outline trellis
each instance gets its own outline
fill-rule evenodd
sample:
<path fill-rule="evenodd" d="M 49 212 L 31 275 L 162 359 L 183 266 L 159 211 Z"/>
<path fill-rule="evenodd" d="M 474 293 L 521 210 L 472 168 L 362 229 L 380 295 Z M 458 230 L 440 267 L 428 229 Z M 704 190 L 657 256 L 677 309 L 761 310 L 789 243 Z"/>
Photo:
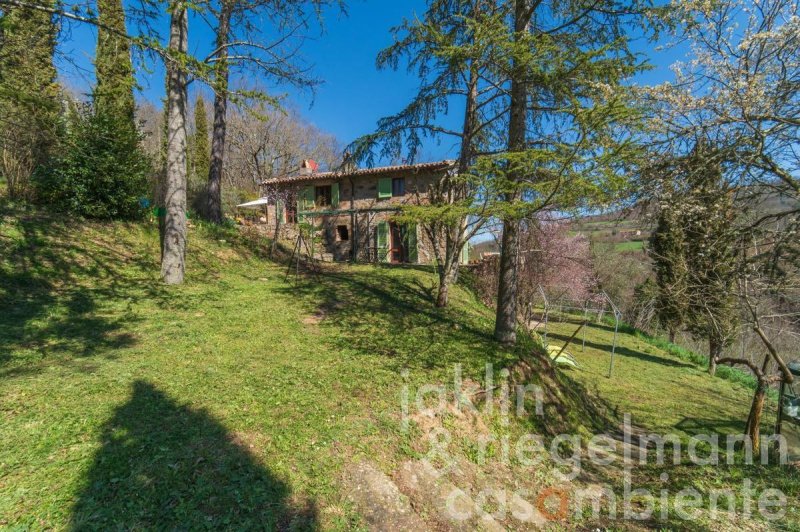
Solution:
<path fill-rule="evenodd" d="M 547 292 L 543 286 L 539 285 L 537 291 L 542 303 L 539 324 L 543 327 L 542 336 L 544 343 L 548 343 L 548 326 L 552 316 L 563 320 L 565 314 L 577 314 L 583 316 L 581 352 L 585 352 L 587 327 L 590 316 L 595 315 L 597 322 L 602 322 L 606 314 L 613 316 L 614 320 L 614 329 L 611 354 L 608 375 L 609 379 L 613 373 L 619 328 L 622 317 L 622 313 L 605 291 L 594 293 L 583 299 L 567 297 L 563 293 L 555 297 L 548 297 Z M 533 301 L 528 304 L 526 320 L 527 325 L 531 323 L 535 307 Z"/>

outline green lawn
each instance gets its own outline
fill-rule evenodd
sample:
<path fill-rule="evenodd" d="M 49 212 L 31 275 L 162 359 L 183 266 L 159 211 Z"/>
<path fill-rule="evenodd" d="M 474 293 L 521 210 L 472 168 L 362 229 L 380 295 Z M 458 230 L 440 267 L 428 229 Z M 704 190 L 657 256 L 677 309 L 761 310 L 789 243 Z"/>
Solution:
<path fill-rule="evenodd" d="M 95 224 L 6 210 L 0 226 L 0 240 L 5 250 L 0 271 L 0 485 L 0 525 L 106 528 L 118 520 L 127 527 L 167 524 L 186 526 L 268 523 L 320 523 L 327 528 L 348 528 L 355 518 L 336 485 L 341 464 L 357 455 L 372 455 L 389 469 L 407 444 L 398 435 L 400 369 L 409 367 L 412 378 L 446 380 L 448 366 L 455 360 L 465 364 L 465 374 L 479 375 L 486 360 L 507 361 L 515 357 L 491 341 L 491 314 L 464 291 L 455 290 L 455 309 L 439 312 L 427 301 L 432 275 L 423 271 L 359 267 L 333 271 L 295 286 L 284 281 L 285 270 L 225 241 L 232 235 L 199 228 L 191 233 L 187 285 L 168 289 L 158 282 L 158 233 L 151 225 Z"/>
<path fill-rule="evenodd" d="M 668 462 L 666 466 L 651 465 L 633 470 L 633 484 L 656 493 L 665 487 L 659 476 L 666 473 L 670 480 L 669 488 L 673 493 L 685 487 L 696 487 L 703 492 L 724 487 L 739 488 L 745 478 L 750 478 L 757 489 L 778 488 L 788 495 L 790 503 L 785 526 L 789 529 L 800 529 L 800 509 L 796 503 L 800 490 L 800 475 L 796 469 L 788 469 L 773 463 L 769 465 L 742 465 L 742 455 L 736 455 L 737 465 L 725 465 L 726 435 L 741 434 L 744 430 L 754 390 L 744 384 L 717 377 L 710 378 L 705 367 L 670 354 L 633 335 L 618 333 L 613 369 L 609 378 L 614 327 L 607 324 L 592 323 L 588 326 L 584 348 L 580 332 L 567 349 L 580 364 L 579 369 L 564 370 L 577 382 L 582 384 L 620 420 L 629 413 L 632 426 L 663 436 L 669 434 L 679 437 L 686 450 L 691 437 L 720 435 L 722 463 L 718 466 L 701 467 L 686 459 L 678 467 Z M 562 346 L 579 326 L 579 321 L 566 315 L 561 322 L 557 317 L 548 323 L 548 339 L 552 345 Z M 764 435 L 772 434 L 776 417 L 776 401 L 767 401 L 761 430 Z M 714 523 L 705 523 L 710 530 L 715 528 Z"/>
<path fill-rule="evenodd" d="M 452 364 L 462 363 L 465 378 L 481 382 L 485 362 L 507 367 L 534 348 L 528 340 L 515 350 L 501 349 L 492 339 L 493 313 L 462 288 L 453 289 L 453 307 L 442 312 L 429 302 L 435 276 L 423 268 L 337 267 L 295 283 L 285 282 L 285 268 L 265 260 L 232 231 L 195 227 L 191 231 L 186 285 L 167 288 L 158 281 L 158 236 L 154 225 L 74 221 L 0 204 L 0 507 L 0 527 L 35 529 L 232 528 L 352 529 L 364 525 L 341 487 L 342 465 L 366 456 L 389 474 L 401 461 L 419 456 L 420 444 L 400 429 L 401 371 L 408 368 L 412 385 L 452 381 Z M 598 427 L 629 409 L 635 421 L 656 430 L 739 430 L 750 391 L 683 365 L 631 336 L 623 335 L 614 378 L 606 379 L 608 331 L 594 327 L 585 354 L 576 353 L 584 368 L 555 380 L 564 384 L 562 422 L 579 430 Z M 556 430 L 552 415 L 544 420 L 524 419 L 507 431 Z M 708 479 L 709 471 L 684 473 L 688 482 Z M 787 476 L 781 485 L 797 497 L 797 480 Z M 555 334 L 568 334 L 568 324 L 553 324 Z M 522 471 L 513 482 L 526 482 L 534 476 Z"/>
<path fill-rule="evenodd" d="M 644 242 L 640 240 L 632 240 L 616 243 L 613 249 L 618 252 L 633 251 L 640 251 L 645 249 Z"/>

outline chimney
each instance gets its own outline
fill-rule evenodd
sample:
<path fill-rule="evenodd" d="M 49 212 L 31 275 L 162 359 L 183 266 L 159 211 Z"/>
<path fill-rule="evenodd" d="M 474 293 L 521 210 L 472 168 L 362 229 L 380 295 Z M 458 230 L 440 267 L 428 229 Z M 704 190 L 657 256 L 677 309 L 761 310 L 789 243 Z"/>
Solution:
<path fill-rule="evenodd" d="M 317 162 L 311 159 L 307 159 L 302 162 L 301 166 L 300 173 L 304 175 L 308 175 L 312 174 L 318 170 L 319 166 Z"/>

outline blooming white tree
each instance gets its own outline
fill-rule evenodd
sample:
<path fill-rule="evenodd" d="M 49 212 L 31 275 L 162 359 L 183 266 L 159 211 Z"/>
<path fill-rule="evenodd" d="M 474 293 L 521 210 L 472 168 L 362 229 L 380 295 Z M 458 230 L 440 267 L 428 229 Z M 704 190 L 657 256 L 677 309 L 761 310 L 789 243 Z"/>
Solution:
<path fill-rule="evenodd" d="M 739 214 L 731 226 L 738 243 L 739 296 L 744 316 L 762 341 L 768 354 L 760 366 L 743 357 L 726 357 L 719 362 L 748 365 L 758 378 L 759 384 L 748 424 L 748 434 L 757 437 L 770 363 L 774 362 L 788 381 L 792 378 L 763 325 L 767 316 L 759 309 L 776 307 L 772 305 L 754 305 L 753 300 L 774 297 L 777 287 L 796 284 L 800 264 L 797 233 L 800 226 L 800 3 L 796 0 L 675 0 L 672 13 L 676 18 L 677 35 L 690 46 L 690 60 L 674 65 L 675 81 L 642 90 L 643 99 L 651 114 L 647 127 L 652 140 L 654 160 L 685 155 L 700 141 L 712 146 L 727 185 L 725 192 L 734 198 Z M 800 307 L 783 304 L 781 319 L 796 320 Z M 670 208 L 681 210 L 681 202 L 673 202 Z M 669 187 L 659 187 L 656 180 L 656 193 Z"/>
<path fill-rule="evenodd" d="M 691 61 L 674 64 L 675 81 L 644 90 L 651 112 L 650 131 L 658 136 L 661 148 L 673 150 L 680 145 L 687 151 L 700 136 L 711 138 L 714 145 L 726 150 L 727 172 L 732 184 L 750 187 L 741 193 L 749 195 L 780 194 L 800 201 L 800 38 L 800 4 L 795 0 L 728 0 L 724 2 L 701 0 L 680 0 L 673 6 L 691 50 Z M 797 201 L 783 203 L 787 208 L 773 214 L 769 219 L 797 215 Z"/>

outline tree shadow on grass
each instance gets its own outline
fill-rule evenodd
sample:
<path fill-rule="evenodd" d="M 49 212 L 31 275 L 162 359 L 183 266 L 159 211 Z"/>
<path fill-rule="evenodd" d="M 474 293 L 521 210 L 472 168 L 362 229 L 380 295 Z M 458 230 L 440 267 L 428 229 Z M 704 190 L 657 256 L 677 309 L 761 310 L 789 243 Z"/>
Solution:
<path fill-rule="evenodd" d="M 375 268 L 367 275 L 342 269 L 327 271 L 316 277 L 308 277 L 298 284 L 287 284 L 282 290 L 294 297 L 298 304 L 305 304 L 309 313 L 324 316 L 327 323 L 334 324 L 337 334 L 327 338 L 336 348 L 369 356 L 386 356 L 398 367 L 446 368 L 454 363 L 482 370 L 486 362 L 503 365 L 517 359 L 524 351 L 525 346 L 510 349 L 502 347 L 493 340 L 491 327 L 477 314 L 459 312 L 453 308 L 441 309 L 435 307 L 424 284 L 410 272 L 405 273 L 399 268 Z"/>
<path fill-rule="evenodd" d="M 13 360 L 12 351 L 38 353 L 39 357 L 63 353 L 80 356 L 91 356 L 102 350 L 115 349 L 135 344 L 133 336 L 126 331 L 126 326 L 136 319 L 131 316 L 110 316 L 98 311 L 98 302 L 145 297 L 149 287 L 130 278 L 130 271 L 144 271 L 151 263 L 143 264 L 144 256 L 105 246 L 103 241 L 93 242 L 90 248 L 86 242 L 75 242 L 75 228 L 67 222 L 49 217 L 21 214 L 12 221 L 18 236 L 4 239 L 5 248 L 0 269 L 0 367 Z M 121 264 L 131 269 L 123 275 L 119 270 Z M 92 285 L 86 284 L 88 279 L 98 280 Z"/>
<path fill-rule="evenodd" d="M 618 345 L 615 352 L 618 355 L 634 358 L 650 363 L 663 365 L 673 367 L 690 368 L 694 369 L 696 366 L 692 364 L 660 356 L 645 353 L 622 346 Z M 585 346 L 602 351 L 606 351 L 610 354 L 613 346 L 609 344 L 603 344 L 590 341 L 587 340 Z M 553 338 L 565 342 L 570 338 L 568 335 L 549 332 L 547 338 Z M 575 344 L 582 343 L 575 339 Z"/>
<path fill-rule="evenodd" d="M 445 309 L 435 308 L 425 282 L 427 278 L 397 268 L 375 268 L 367 272 L 342 269 L 327 272 L 317 277 L 309 277 L 300 284 L 287 285 L 282 289 L 294 297 L 298 305 L 307 305 L 306 310 L 321 317 L 324 331 L 328 322 L 331 335 L 325 340 L 344 353 L 352 353 L 358 356 L 382 357 L 381 367 L 393 371 L 405 369 L 433 371 L 427 378 L 442 378 L 442 382 L 451 382 L 456 363 L 462 367 L 464 377 L 479 382 L 483 381 L 487 364 L 492 364 L 495 374 L 505 367 L 511 371 L 514 384 L 539 384 L 544 390 L 544 416 L 532 414 L 526 422 L 551 436 L 583 426 L 599 431 L 616 423 L 613 406 L 601 400 L 598 394 L 592 394 L 578 382 L 555 370 L 539 352 L 533 337 L 520 333 L 517 347 L 504 347 L 493 339 L 493 313 L 476 301 L 474 307 L 456 303 Z"/>
<path fill-rule="evenodd" d="M 236 530 L 286 528 L 313 529 L 316 522 L 316 511 L 312 503 L 291 509 L 287 501 L 288 486 L 266 469 L 243 447 L 238 438 L 231 434 L 207 412 L 180 405 L 148 382 L 136 381 L 128 402 L 118 408 L 103 429 L 103 445 L 96 455 L 78 500 L 73 509 L 71 530 L 151 529 L 168 530 L 229 529 Z"/>
<path fill-rule="evenodd" d="M 162 307 L 177 308 L 188 305 L 186 298 L 174 298 L 158 280 L 157 229 L 144 224 L 96 223 L 33 211 L 25 211 L 6 204 L 0 199 L 0 352 L 0 376 L 37 371 L 35 363 L 44 360 L 65 363 L 76 357 L 111 356 L 119 349 L 134 345 L 137 341 L 131 330 L 140 318 L 133 312 L 126 311 L 136 302 L 148 300 Z M 201 262 L 195 277 L 211 275 Z M 202 261 L 201 253 L 195 253 L 194 262 Z M 145 232 L 136 238 L 137 231 Z"/>

